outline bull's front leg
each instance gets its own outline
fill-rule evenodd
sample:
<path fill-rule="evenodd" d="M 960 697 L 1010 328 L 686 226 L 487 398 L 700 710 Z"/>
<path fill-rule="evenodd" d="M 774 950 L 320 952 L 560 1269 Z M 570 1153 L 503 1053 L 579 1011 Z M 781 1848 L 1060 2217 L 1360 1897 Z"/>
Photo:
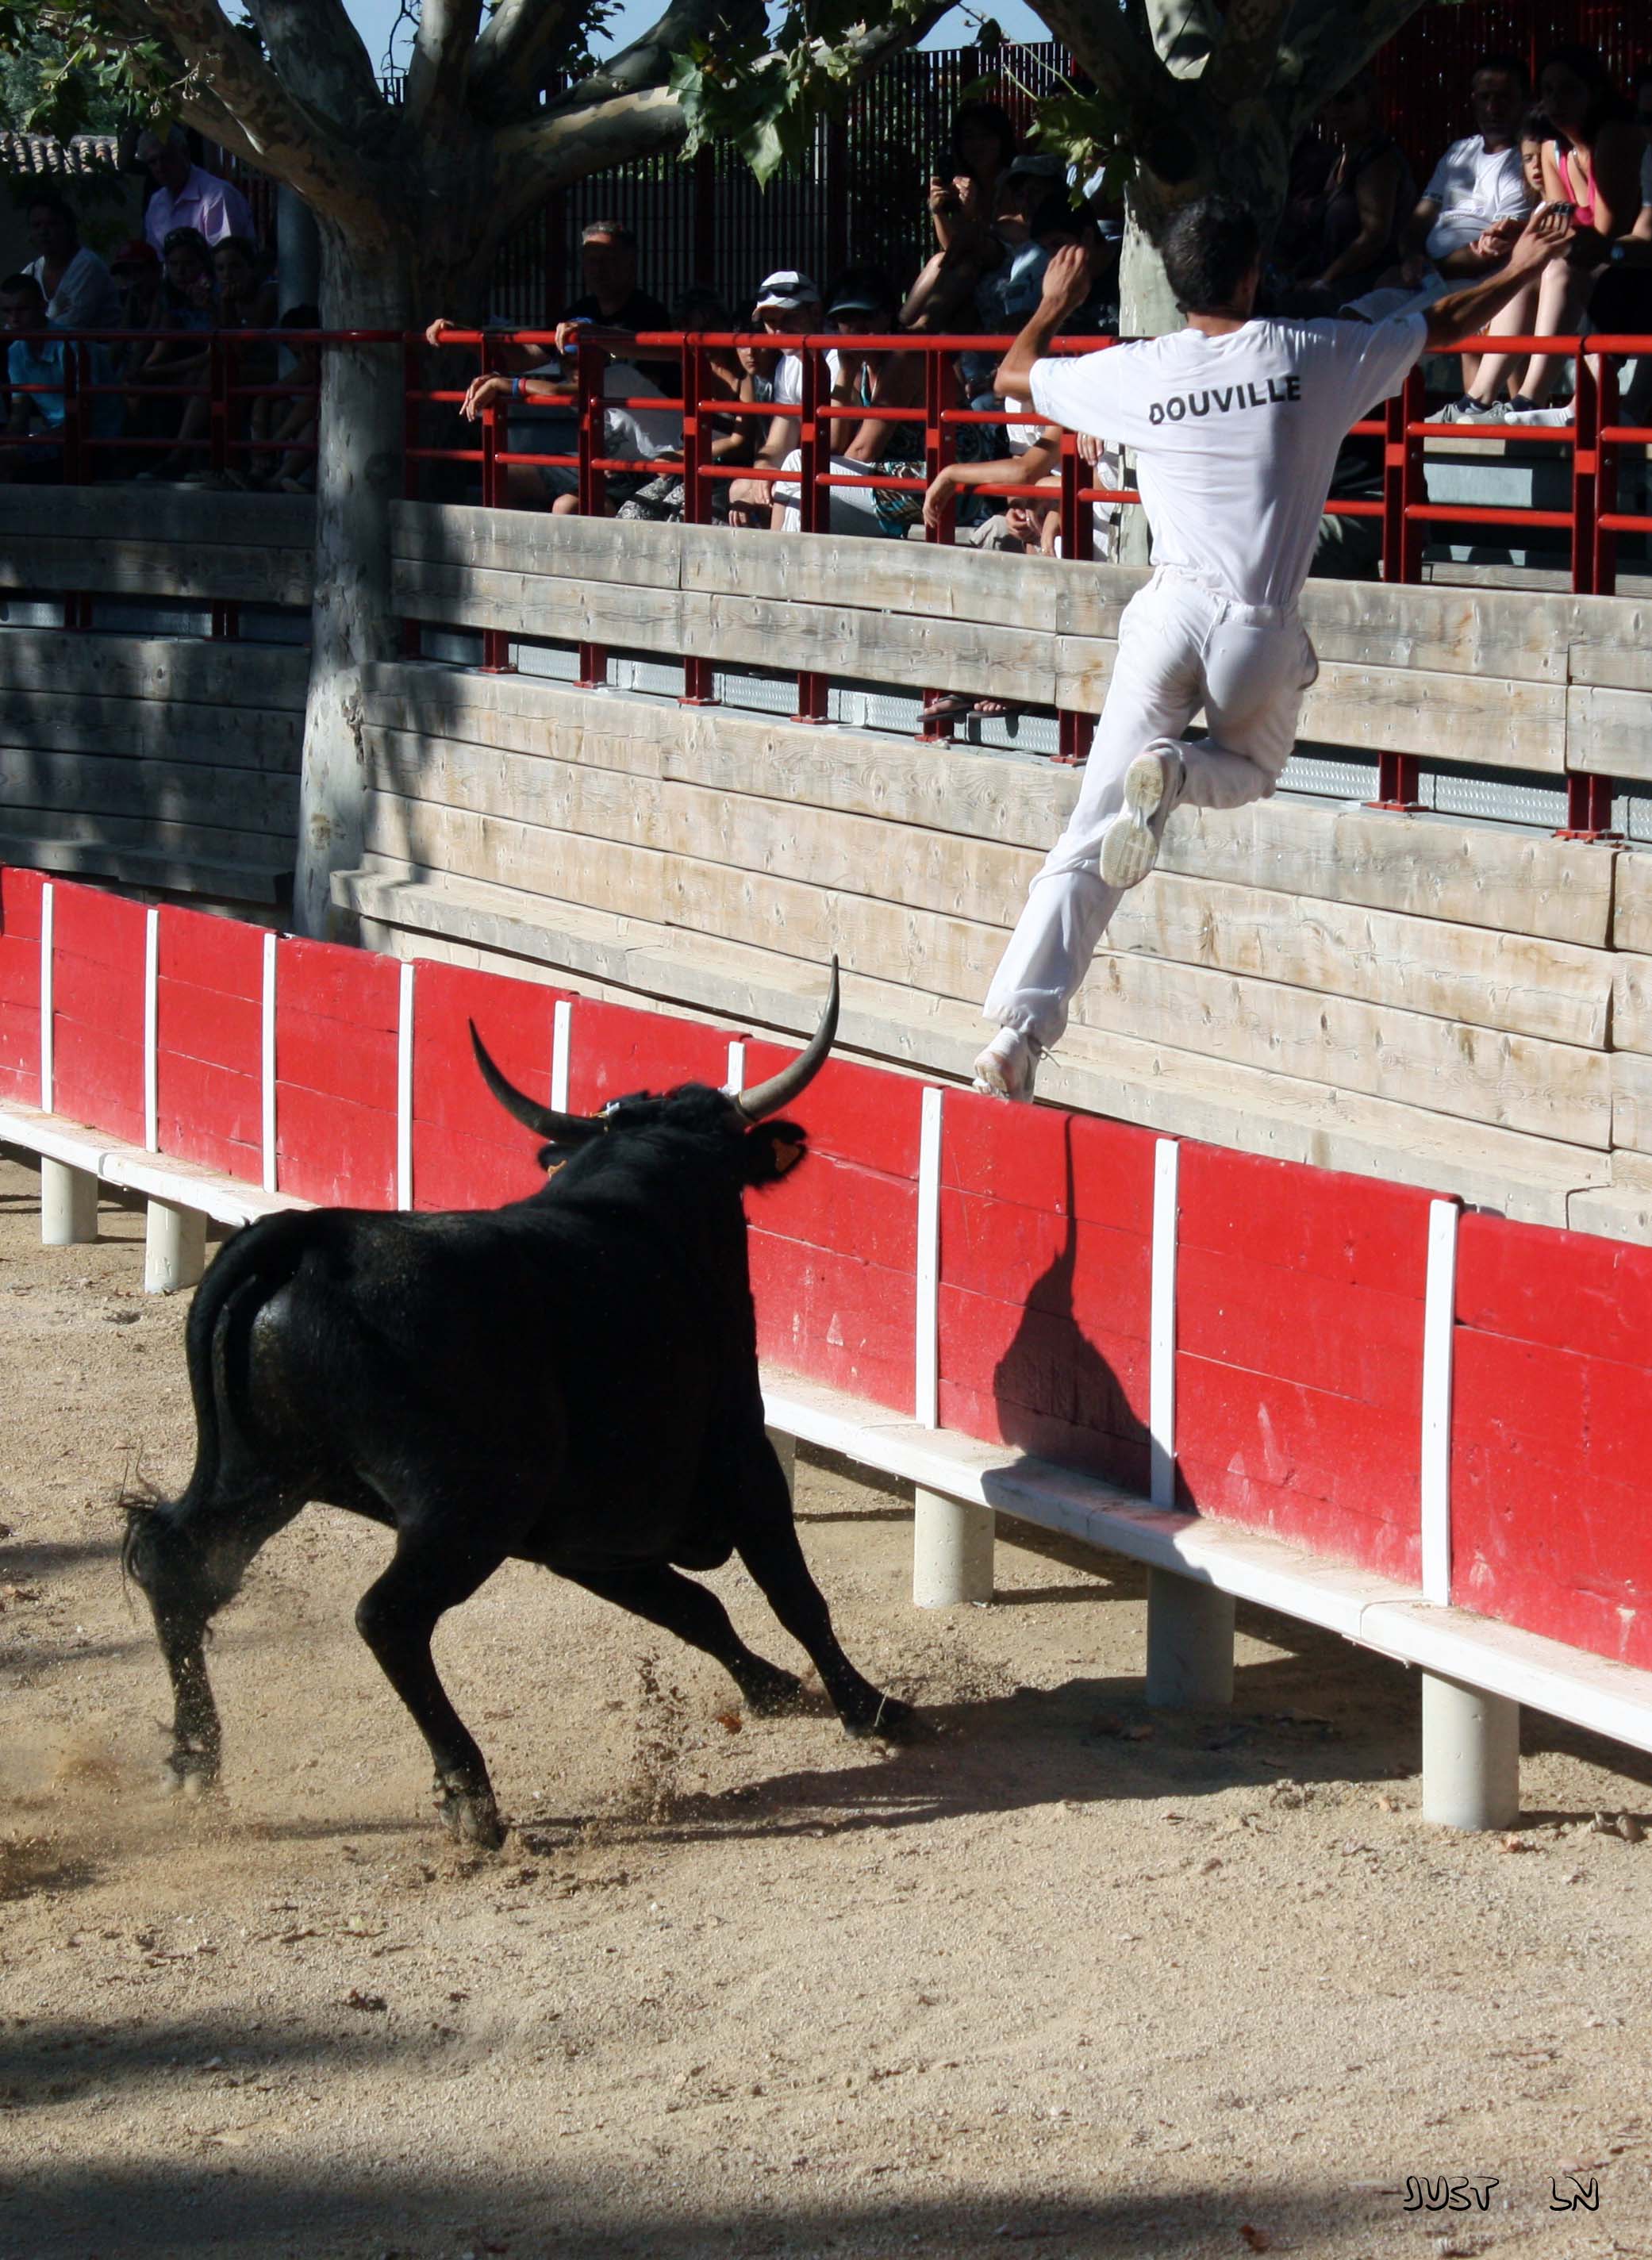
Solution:
<path fill-rule="evenodd" d="M 166 1763 L 172 1786 L 197 1790 L 215 1785 L 222 1763 L 222 1727 L 204 1663 L 205 1628 L 219 1601 L 218 1589 L 193 1533 L 179 1525 L 171 1508 L 130 1508 L 122 1567 L 147 1594 L 174 1697 L 172 1742 Z"/>

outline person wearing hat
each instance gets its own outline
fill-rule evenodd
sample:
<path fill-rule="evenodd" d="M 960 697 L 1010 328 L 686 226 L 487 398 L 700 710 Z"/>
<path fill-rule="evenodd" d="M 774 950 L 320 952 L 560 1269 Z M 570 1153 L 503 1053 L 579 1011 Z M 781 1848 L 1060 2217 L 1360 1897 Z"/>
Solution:
<path fill-rule="evenodd" d="M 828 354 L 831 409 L 858 411 L 855 417 L 835 415 L 831 419 L 831 465 L 833 474 L 921 480 L 926 457 L 922 423 L 889 417 L 881 411 L 921 407 L 925 397 L 922 360 L 912 353 L 867 346 L 843 346 Z M 886 334 L 895 330 L 899 293 L 890 275 L 875 267 L 848 268 L 830 291 L 826 324 L 845 337 Z M 922 490 L 908 492 L 885 487 L 827 488 L 826 518 L 831 530 L 904 539 L 921 511 Z M 797 487 L 776 488 L 775 499 L 783 506 L 783 530 L 797 530 L 801 521 Z M 801 451 L 793 449 L 782 466 L 789 471 L 801 468 Z"/>
<path fill-rule="evenodd" d="M 753 325 L 777 337 L 801 337 L 819 328 L 822 316 L 821 293 L 812 280 L 798 270 L 783 268 L 765 277 L 752 308 Z M 803 398 L 803 361 L 800 351 L 783 351 L 773 375 L 773 397 L 777 411 L 754 458 L 754 469 L 778 470 L 800 444 L 801 431 L 796 411 Z M 731 482 L 729 492 L 729 524 L 768 528 L 780 521 L 769 480 L 755 478 Z"/>
<path fill-rule="evenodd" d="M 39 283 L 46 303 L 46 318 L 54 326 L 68 330 L 114 328 L 120 319 L 119 290 L 104 261 L 81 243 L 74 208 L 56 194 L 42 193 L 32 197 L 26 212 L 30 236 L 37 255 L 24 270 Z"/>

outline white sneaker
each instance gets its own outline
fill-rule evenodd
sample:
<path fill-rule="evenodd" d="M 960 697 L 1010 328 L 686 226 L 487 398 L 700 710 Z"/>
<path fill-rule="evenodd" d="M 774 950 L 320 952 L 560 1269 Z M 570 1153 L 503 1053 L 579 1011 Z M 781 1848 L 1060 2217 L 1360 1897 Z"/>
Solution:
<path fill-rule="evenodd" d="M 1576 421 L 1574 407 L 1570 404 L 1563 407 L 1505 408 L 1500 419 L 1505 426 L 1556 428 L 1571 425 Z"/>
<path fill-rule="evenodd" d="M 1017 1102 L 1031 1102 L 1041 1048 L 1030 1033 L 1012 1027 L 1002 1028 L 978 1056 L 974 1064 L 972 1087 L 975 1091 Z"/>
<path fill-rule="evenodd" d="M 1156 864 L 1164 820 L 1181 796 L 1184 774 L 1181 756 L 1166 744 L 1149 746 L 1131 762 L 1124 776 L 1124 807 L 1105 833 L 1100 851 L 1099 875 L 1105 884 L 1119 890 L 1130 889 L 1145 878 Z"/>

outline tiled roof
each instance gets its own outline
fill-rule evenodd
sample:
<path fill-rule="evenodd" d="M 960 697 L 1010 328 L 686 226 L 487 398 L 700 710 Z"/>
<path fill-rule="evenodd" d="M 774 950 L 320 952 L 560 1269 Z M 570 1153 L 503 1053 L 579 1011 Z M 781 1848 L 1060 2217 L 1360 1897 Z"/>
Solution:
<path fill-rule="evenodd" d="M 118 137 L 111 133 L 76 134 L 66 145 L 51 135 L 17 132 L 0 126 L 0 172 L 25 179 L 64 180 L 113 172 L 117 166 Z"/>

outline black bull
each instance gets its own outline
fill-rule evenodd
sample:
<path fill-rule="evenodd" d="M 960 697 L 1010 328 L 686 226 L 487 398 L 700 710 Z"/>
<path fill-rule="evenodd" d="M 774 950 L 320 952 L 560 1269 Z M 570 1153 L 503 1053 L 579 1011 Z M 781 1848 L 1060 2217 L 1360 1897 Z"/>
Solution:
<path fill-rule="evenodd" d="M 818 1034 L 790 1067 L 740 1100 L 697 1084 L 619 1101 L 595 1119 L 551 1112 L 506 1083 L 472 1033 L 483 1076 L 511 1112 L 550 1141 L 540 1157 L 554 1173 L 536 1194 L 494 1211 L 406 1215 L 337 1209 L 275 1216 L 249 1226 L 220 1251 L 195 1296 L 186 1341 L 198 1438 L 194 1471 L 180 1499 L 131 1509 L 124 1564 L 148 1596 L 175 1700 L 170 1766 L 180 1782 L 217 1777 L 222 1734 L 204 1664 L 204 1634 L 262 1545 L 312 1500 L 351 1509 L 395 1530 L 393 1559 L 357 1605 L 356 1625 L 430 1746 L 442 1818 L 461 1838 L 493 1845 L 502 1832 L 484 1758 L 443 1689 L 430 1652 L 435 1623 L 511 1557 L 537 1563 L 701 1648 L 726 1665 L 754 1712 L 778 1710 L 797 1698 L 798 1681 L 744 1645 L 715 1595 L 680 1572 L 718 1567 L 737 1550 L 780 1620 L 812 1658 L 847 1732 L 895 1736 L 916 1729 L 916 1714 L 872 1687 L 844 1656 L 797 1539 L 787 1484 L 763 1426 L 742 1198 L 803 1159 L 806 1133 L 769 1116 L 801 1092 L 828 1053 L 838 1017 L 836 969 Z"/>

